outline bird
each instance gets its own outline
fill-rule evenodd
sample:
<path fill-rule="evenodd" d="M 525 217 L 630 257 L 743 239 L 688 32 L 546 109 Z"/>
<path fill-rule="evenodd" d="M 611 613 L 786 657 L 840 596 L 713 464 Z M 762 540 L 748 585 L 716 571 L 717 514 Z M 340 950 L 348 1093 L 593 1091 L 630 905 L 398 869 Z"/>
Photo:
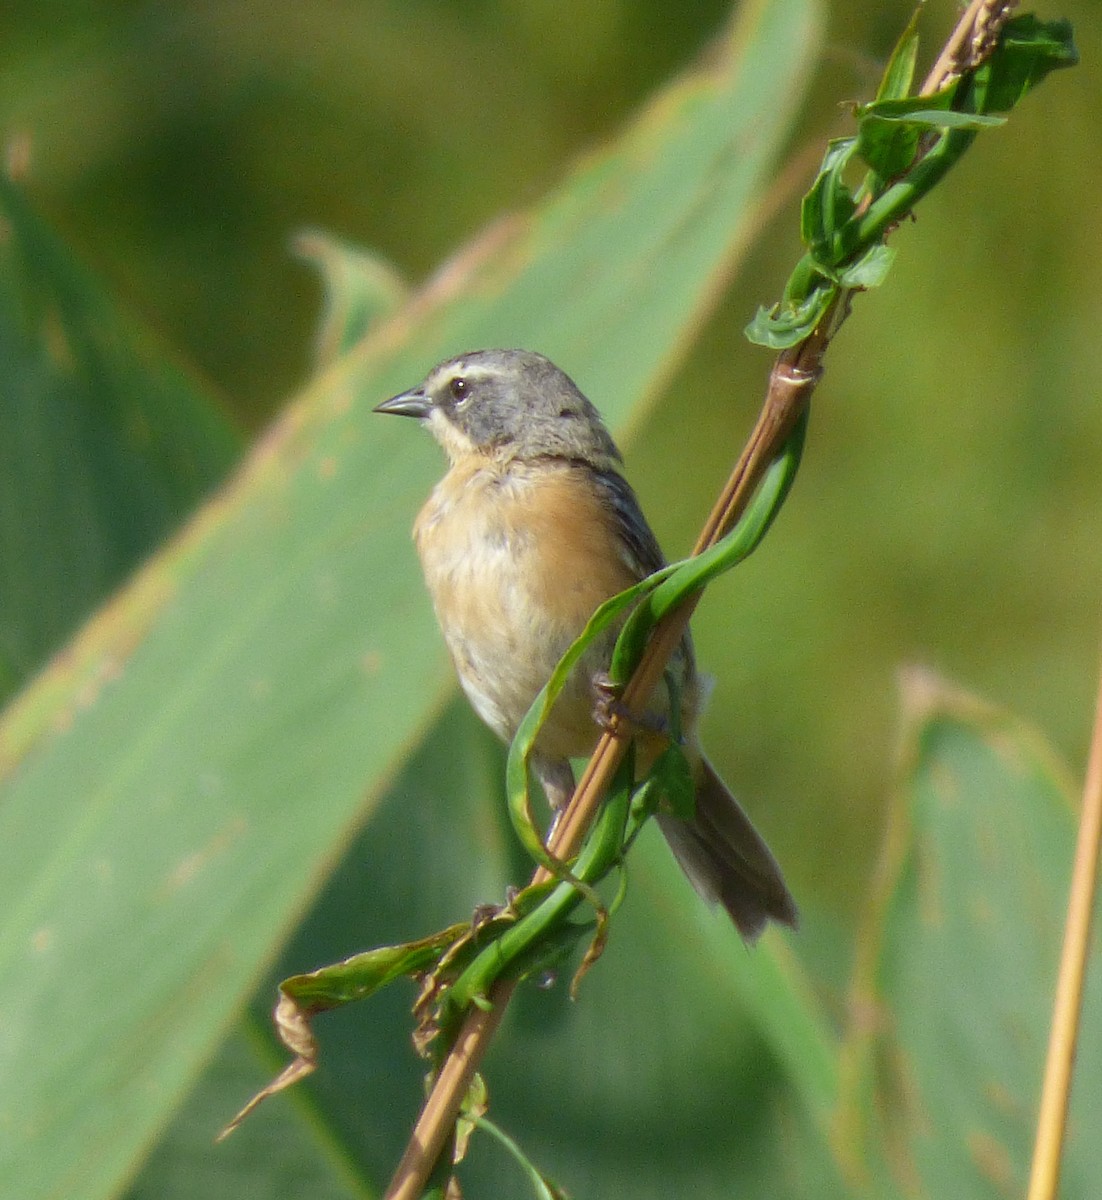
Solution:
<path fill-rule="evenodd" d="M 418 419 L 443 449 L 449 467 L 416 517 L 412 533 L 437 619 L 463 690 L 481 719 L 505 742 L 510 742 L 533 701 L 599 604 L 664 566 L 665 558 L 622 471 L 622 457 L 598 411 L 568 375 L 540 353 L 521 349 L 486 349 L 459 354 L 435 366 L 418 385 L 378 404 L 373 411 Z M 692 816 L 660 810 L 655 817 L 681 869 L 704 900 L 722 905 L 747 943 L 754 942 L 770 920 L 796 928 L 797 908 L 773 854 L 700 748 L 697 727 L 706 688 L 697 668 L 691 637 L 687 632 L 671 664 L 680 678 L 680 733 L 692 774 L 695 797 Z M 561 811 L 575 788 L 571 759 L 588 758 L 601 733 L 600 700 L 618 630 L 615 626 L 594 642 L 575 666 L 533 744 L 529 763 L 554 812 Z M 643 714 L 629 714 L 645 759 L 655 757 L 656 730 L 669 727 L 669 697 L 660 686 Z"/>

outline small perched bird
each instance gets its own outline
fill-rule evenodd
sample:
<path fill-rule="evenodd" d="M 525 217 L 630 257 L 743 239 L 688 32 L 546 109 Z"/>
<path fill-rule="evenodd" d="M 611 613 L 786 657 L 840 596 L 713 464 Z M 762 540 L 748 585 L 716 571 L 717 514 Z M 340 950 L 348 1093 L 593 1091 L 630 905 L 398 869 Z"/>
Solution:
<path fill-rule="evenodd" d="M 445 452 L 450 466 L 417 517 L 413 531 L 435 612 L 463 688 L 480 717 L 507 742 L 560 659 L 601 603 L 663 566 L 665 561 L 632 490 L 620 473 L 621 456 L 595 408 L 566 374 L 538 353 L 514 349 L 470 352 L 441 363 L 416 387 L 379 404 L 374 411 L 413 417 L 424 423 Z M 702 690 L 688 633 L 673 663 L 680 676 L 681 728 L 696 790 L 693 820 L 660 811 L 656 819 L 682 869 L 705 900 L 722 903 L 745 939 L 754 940 L 770 918 L 796 926 L 796 907 L 771 852 L 701 751 L 695 734 Z M 601 731 L 594 713 L 601 680 L 606 679 L 617 629 L 592 645 L 573 672 L 535 741 L 530 764 L 555 810 L 565 804 L 575 785 L 570 759 L 589 756 Z M 645 713 L 636 715 L 641 732 L 667 717 L 669 700 L 661 687 Z M 656 737 L 639 735 L 644 762 Z"/>

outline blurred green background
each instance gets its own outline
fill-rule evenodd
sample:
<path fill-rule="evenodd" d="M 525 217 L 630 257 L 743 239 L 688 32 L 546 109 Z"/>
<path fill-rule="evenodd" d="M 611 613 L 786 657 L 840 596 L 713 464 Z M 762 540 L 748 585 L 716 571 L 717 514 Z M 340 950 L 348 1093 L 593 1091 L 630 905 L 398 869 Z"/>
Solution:
<path fill-rule="evenodd" d="M 805 934 L 792 942 L 840 1019 L 854 924 L 867 891 L 896 770 L 899 667 L 920 661 L 1036 724 L 1078 773 L 1085 756 L 1098 672 L 1102 500 L 1098 264 L 1101 260 L 1098 6 L 1081 1 L 1041 15 L 1071 17 L 1084 65 L 1051 81 L 1001 130 L 986 135 L 894 243 L 899 257 L 885 288 L 857 302 L 818 391 L 801 478 L 762 551 L 711 591 L 694 622 L 702 661 L 717 683 L 704 734 L 711 754 L 776 849 L 805 914 Z M 299 231 L 317 227 L 380 253 L 415 286 L 498 215 L 536 203 L 586 151 L 615 135 L 649 94 L 706 49 L 729 9 L 717 0 L 682 6 L 634 0 L 601 4 L 435 0 L 302 5 L 234 3 L 8 5 L 0 19 L 0 126 L 9 172 L 71 250 L 125 307 L 160 334 L 171 361 L 218 396 L 230 423 L 252 438 L 312 376 L 322 294 L 317 276 L 291 252 Z M 756 305 L 775 299 L 797 254 L 797 194 L 810 179 L 825 137 L 848 130 L 843 100 L 868 97 L 909 6 L 832 5 L 826 48 L 790 152 L 793 165 L 748 257 L 659 398 L 622 433 L 628 473 L 669 555 L 687 550 L 759 407 L 770 357 L 741 338 Z M 227 1082 L 232 1042 L 196 1102 L 196 1156 L 207 1162 L 211 1129 L 254 1085 L 255 1055 Z M 393 803 L 349 855 L 383 863 L 423 844 Z M 498 765 L 475 722 L 451 709 L 438 734 L 474 744 L 471 790 L 492 788 Z M 327 894 L 366 941 L 424 933 L 401 923 L 402 899 L 363 918 Z M 450 783 L 428 757 L 409 766 L 422 833 Z M 333 923 L 320 918 L 288 952 L 287 970 L 315 964 Z M 953 23 L 954 6 L 935 0 L 922 20 L 931 47 Z M 449 857 L 426 871 L 441 888 L 449 870 L 472 888 L 471 869 Z M 178 790 L 207 782 L 182 746 Z M 590 1011 L 570 1018 L 601 1046 L 608 1030 Z M 301 727 L 303 779 L 323 736 Z M 643 935 L 629 925 L 611 953 L 629 958 Z M 382 1172 L 394 1156 L 393 1134 L 376 1152 Z M 778 1063 L 758 1053 L 767 1090 Z M 402 1027 L 401 1002 L 388 1000 L 387 1016 Z M 45 649 L 58 649 L 68 630 L 54 630 Z"/>
<path fill-rule="evenodd" d="M 791 869 L 796 889 L 844 915 L 852 912 L 876 844 L 877 816 L 890 783 L 898 665 L 922 660 L 1037 722 L 1076 765 L 1083 760 L 1098 663 L 1102 420 L 1097 332 L 1102 322 L 1102 228 L 1095 199 L 1102 170 L 1097 5 L 1077 0 L 1049 13 L 1073 18 L 1084 65 L 1023 106 L 1010 129 L 988 135 L 895 243 L 900 256 L 887 288 L 862 301 L 830 356 L 799 485 L 765 550 L 705 603 L 696 623 L 704 663 L 718 679 L 707 741 Z M 309 373 L 320 284 L 290 250 L 296 232 L 318 226 L 381 253 L 415 282 L 497 214 L 535 201 L 576 155 L 616 130 L 640 99 L 705 45 L 728 9 L 721 0 L 679 6 L 647 0 L 600 4 L 491 0 L 292 4 L 223 2 L 7 5 L 0 42 L 0 111 L 9 160 L 37 205 L 89 266 L 211 383 L 241 426 L 258 430 Z M 796 253 L 794 202 L 788 197 L 651 416 L 624 439 L 629 472 L 669 554 L 687 547 L 759 404 L 769 356 L 741 341 L 740 330 L 759 302 L 773 300 Z M 910 6 L 834 3 L 825 57 L 794 152 L 845 126 L 841 100 L 864 97 Z M 923 19 L 931 39 L 952 22 L 953 6 L 938 0 Z M 694 470 L 665 471 L 672 446 Z"/>

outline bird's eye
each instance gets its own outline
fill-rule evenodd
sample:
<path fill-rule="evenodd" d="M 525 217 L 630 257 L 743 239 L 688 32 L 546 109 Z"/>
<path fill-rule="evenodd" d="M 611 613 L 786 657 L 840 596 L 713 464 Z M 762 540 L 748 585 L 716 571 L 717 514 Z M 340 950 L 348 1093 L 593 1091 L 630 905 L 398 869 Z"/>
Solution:
<path fill-rule="evenodd" d="M 468 382 L 463 376 L 458 376 L 451 379 L 449 385 L 449 389 L 453 400 L 458 404 L 470 399 L 470 390 Z"/>

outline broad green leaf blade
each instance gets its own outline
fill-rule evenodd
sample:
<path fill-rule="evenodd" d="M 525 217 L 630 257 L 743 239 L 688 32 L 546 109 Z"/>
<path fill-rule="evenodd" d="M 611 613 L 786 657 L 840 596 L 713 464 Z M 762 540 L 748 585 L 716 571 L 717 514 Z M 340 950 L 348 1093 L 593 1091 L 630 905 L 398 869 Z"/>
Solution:
<path fill-rule="evenodd" d="M 203 1200 L 223 1200 L 252 1194 L 296 1200 L 303 1194 L 294 1177 L 256 1153 L 256 1147 L 280 1136 L 288 1137 L 300 1171 L 312 1163 L 334 1163 L 356 1195 L 379 1195 L 416 1112 L 424 1067 L 411 1045 L 413 984 L 398 982 L 368 1001 L 319 1015 L 312 1024 L 319 1043 L 318 1071 L 309 1080 L 264 1103 L 228 1140 L 215 1147 L 213 1138 L 242 1104 L 286 1066 L 292 1056 L 278 1041 L 272 1019 L 279 981 L 295 972 L 341 960 L 371 941 L 392 943 L 409 934 L 430 933 L 483 902 L 500 901 L 521 857 L 508 828 L 502 792 L 503 749 L 459 696 L 452 701 L 381 800 L 368 825 L 347 844 L 341 866 L 329 877 L 304 921 L 270 970 L 234 1034 L 222 1045 L 127 1195 L 128 1200 L 155 1200 L 164 1181 L 195 1161 L 200 1146 L 211 1175 Z M 242 1046 L 263 1046 L 247 1070 Z M 309 1115 L 293 1128 L 295 1116 Z"/>
<path fill-rule="evenodd" d="M 860 990 L 883 1016 L 878 1049 L 881 1082 L 875 1113 L 866 1108 L 865 1117 L 890 1149 L 868 1147 L 875 1159 L 888 1159 L 900 1194 L 912 1194 L 917 1179 L 922 1194 L 991 1200 L 1026 1190 L 1075 836 L 1071 789 L 1045 746 L 1018 722 L 921 675 L 908 682 L 907 766 L 886 893 L 870 945 L 881 943 Z M 1102 1152 L 1088 1131 L 1102 1102 L 1101 957 L 1096 952 L 1073 1101 L 1065 1184 L 1066 1196 L 1093 1195 L 1102 1176 Z"/>
<path fill-rule="evenodd" d="M 440 465 L 431 447 L 406 425 L 372 419 L 369 405 L 419 377 L 434 359 L 476 344 L 536 345 L 561 361 L 619 425 L 669 368 L 748 236 L 747 217 L 785 133 L 817 33 L 817 13 L 800 0 L 747 8 L 710 62 L 667 91 L 609 151 L 588 161 L 544 208 L 499 227 L 298 400 L 232 483 L 10 710 L 0 731 L 0 912 L 0 1013 L 0 1130 L 9 1186 L 25 1200 L 62 1193 L 73 1199 L 108 1195 L 134 1167 L 355 828 L 367 818 L 384 784 L 430 723 L 453 686 L 408 541 L 409 524 Z"/>
<path fill-rule="evenodd" d="M 99 284 L 36 216 L 18 189 L 0 174 L 0 546 L 0 704 L 7 699 L 226 473 L 241 448 L 241 439 L 213 402 L 150 334 L 120 312 Z"/>

